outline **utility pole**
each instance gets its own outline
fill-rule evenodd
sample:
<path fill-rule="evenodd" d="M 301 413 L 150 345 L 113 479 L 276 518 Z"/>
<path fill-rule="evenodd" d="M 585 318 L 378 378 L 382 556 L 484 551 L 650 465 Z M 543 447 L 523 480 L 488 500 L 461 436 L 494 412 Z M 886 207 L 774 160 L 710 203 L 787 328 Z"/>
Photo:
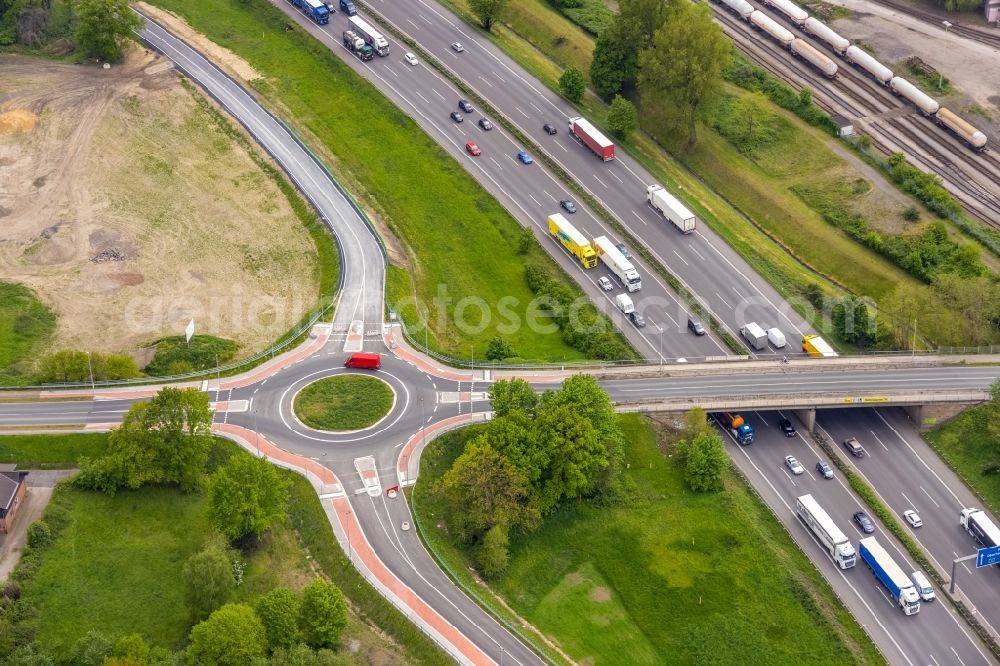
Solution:
<path fill-rule="evenodd" d="M 471 350 L 471 361 L 470 366 L 471 370 L 470 387 L 470 416 L 473 412 L 473 403 L 474 381 L 475 376 L 474 373 L 474 344 Z"/>
<path fill-rule="evenodd" d="M 90 377 L 90 382 L 92 387 L 92 391 L 96 393 L 96 389 L 92 367 L 91 358 L 91 352 L 87 351 L 88 364 L 88 368 Z"/>
<path fill-rule="evenodd" d="M 256 410 L 253 415 L 254 417 L 255 444 L 256 449 L 258 458 L 261 457 L 259 443 L 259 432 L 257 424 L 257 415 Z"/>

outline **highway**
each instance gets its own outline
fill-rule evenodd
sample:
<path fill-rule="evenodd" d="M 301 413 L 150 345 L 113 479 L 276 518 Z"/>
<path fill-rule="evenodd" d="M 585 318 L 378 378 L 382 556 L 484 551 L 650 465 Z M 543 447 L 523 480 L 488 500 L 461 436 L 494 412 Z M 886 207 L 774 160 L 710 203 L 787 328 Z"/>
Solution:
<path fill-rule="evenodd" d="M 203 387 L 217 406 L 216 427 L 240 427 L 253 434 L 248 444 L 264 451 L 272 441 L 305 464 L 314 461 L 336 474 L 322 498 L 327 507 L 347 504 L 362 534 L 350 533 L 352 522 L 332 523 L 348 530 L 337 534 L 353 562 L 371 572 L 371 561 L 356 559 L 355 545 L 368 545 L 405 592 L 382 592 L 461 663 L 543 663 L 533 651 L 465 596 L 435 564 L 412 529 L 413 519 L 404 496 L 389 499 L 384 490 L 402 482 L 398 469 L 411 469 L 419 452 L 421 433 L 488 410 L 488 403 L 476 395 L 487 387 L 468 373 L 424 367 L 404 348 L 389 349 L 383 342 L 382 301 L 384 260 L 374 236 L 326 172 L 276 119 L 216 68 L 154 24 L 148 24 L 142 39 L 171 58 L 183 71 L 218 100 L 284 168 L 297 187 L 311 200 L 335 233 L 342 258 L 344 279 L 333 324 L 318 326 L 300 348 L 239 377 L 211 380 Z M 944 604 L 926 605 L 918 616 L 907 618 L 892 608 L 864 571 L 831 571 L 806 540 L 805 546 L 847 604 L 859 617 L 892 664 L 984 663 L 986 659 L 981 647 Z M 832 382 L 847 388 L 891 389 L 896 386 L 987 386 L 996 375 L 995 368 L 951 368 L 816 372 L 754 377 L 746 375 L 606 381 L 613 399 L 650 399 L 678 389 L 694 397 L 722 390 L 762 391 L 760 386 L 829 392 Z M 356 433 L 331 434 L 309 430 L 296 421 L 290 406 L 296 392 L 314 379 L 353 371 L 341 367 L 346 349 L 362 348 L 383 353 L 383 368 L 375 374 L 393 388 L 396 399 L 390 414 L 372 428 Z M 750 414 L 760 438 L 751 448 L 729 448 L 739 465 L 801 543 L 805 530 L 795 531 L 796 519 L 780 508 L 804 488 L 812 489 L 836 516 L 849 515 L 858 501 L 838 482 L 818 483 L 810 473 L 792 480 L 779 464 L 789 444 L 762 414 Z M 114 389 L 98 392 L 106 399 L 0 403 L 0 426 L 22 428 L 50 425 L 104 429 L 118 423 L 132 401 Z M 794 440 L 808 469 L 811 463 L 806 440 Z M 832 428 L 857 414 L 852 411 L 827 424 Z M 880 532 L 880 540 L 892 549 L 892 542 Z M 529 178 L 525 188 L 540 179 Z"/>
<path fill-rule="evenodd" d="M 796 339 L 811 328 L 745 261 L 703 223 L 694 234 L 684 236 L 645 203 L 645 188 L 657 180 L 618 146 L 614 162 L 603 163 L 566 133 L 566 119 L 577 114 L 571 107 L 502 52 L 442 6 L 427 0 L 404 3 L 375 0 L 369 5 L 448 68 L 542 148 L 544 152 L 604 204 L 633 235 L 642 240 L 661 264 L 667 267 L 735 334 L 746 322 L 755 321 L 765 329 L 777 325 L 795 347 Z M 400 58 L 406 46 L 392 43 L 390 56 L 367 64 L 378 71 L 384 62 Z M 451 110 L 448 99 L 431 102 L 444 119 Z M 333 33 L 345 24 L 344 14 L 336 14 L 326 28 Z M 547 122 L 555 123 L 560 133 L 549 137 L 541 127 Z M 454 40 L 463 43 L 465 51 L 457 54 L 448 47 Z M 535 185 L 531 193 L 544 202 L 543 190 Z M 755 355 L 778 353 L 772 347 Z M 672 349 L 672 341 L 664 340 L 664 349 Z M 709 208 L 719 202 L 704 202 Z M 684 200 L 683 192 L 674 192 Z M 672 339 L 682 337 L 681 330 Z"/>
<path fill-rule="evenodd" d="M 925 664 L 992 664 L 985 648 L 944 600 L 922 603 L 916 615 L 906 617 L 890 597 L 888 592 L 869 571 L 859 557 L 855 567 L 843 571 L 830 559 L 825 550 L 795 514 L 795 498 L 811 493 L 857 548 L 862 534 L 851 518 L 854 512 L 868 509 L 862 505 L 837 472 L 832 480 L 823 479 L 814 469 L 815 462 L 827 459 L 816 445 L 799 434 L 789 439 L 775 426 L 782 416 L 795 417 L 779 412 L 743 413 L 757 433 L 754 444 L 744 447 L 737 446 L 731 436 L 726 437 L 727 449 L 739 468 L 775 512 L 795 540 L 822 572 L 838 595 L 878 645 L 890 663 L 917 666 Z M 873 535 L 907 574 L 916 569 L 903 547 L 875 520 L 876 527 Z M 804 474 L 794 477 L 783 463 L 785 455 L 794 455 L 806 469 Z"/>

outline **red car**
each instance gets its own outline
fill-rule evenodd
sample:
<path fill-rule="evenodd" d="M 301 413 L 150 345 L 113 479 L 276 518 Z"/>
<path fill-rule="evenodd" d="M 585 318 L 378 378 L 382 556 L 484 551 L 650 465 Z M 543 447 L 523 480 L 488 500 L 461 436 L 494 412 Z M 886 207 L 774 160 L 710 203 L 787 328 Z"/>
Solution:
<path fill-rule="evenodd" d="M 471 141 L 466 143 L 466 149 L 471 155 L 476 156 L 481 155 L 481 151 L 475 142 Z"/>

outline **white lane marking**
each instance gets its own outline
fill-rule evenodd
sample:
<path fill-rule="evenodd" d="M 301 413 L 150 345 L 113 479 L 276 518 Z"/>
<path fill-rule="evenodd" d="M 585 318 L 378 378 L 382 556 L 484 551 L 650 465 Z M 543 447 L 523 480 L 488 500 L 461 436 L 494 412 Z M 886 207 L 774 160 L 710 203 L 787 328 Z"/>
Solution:
<path fill-rule="evenodd" d="M 924 486 L 918 486 L 920 489 L 937 508 L 941 508 L 940 506 L 928 492 L 927 490 L 922 487 Z"/>
<path fill-rule="evenodd" d="M 499 168 L 502 169 L 503 167 L 492 157 L 488 158 Z"/>
<path fill-rule="evenodd" d="M 446 100 L 446 98 L 434 88 L 431 88 L 432 92 L 433 92 L 437 95 L 443 100 Z"/>
<path fill-rule="evenodd" d="M 620 182 L 618 183 L 624 184 L 624 181 L 616 175 L 613 171 L 609 171 L 610 175 Z"/>
<path fill-rule="evenodd" d="M 728 309 L 732 310 L 732 308 L 726 300 L 716 291 L 715 293 L 717 297 L 721 300 L 726 307 Z"/>
<path fill-rule="evenodd" d="M 687 261 L 675 250 L 673 250 L 673 253 L 687 266 L 689 265 Z"/>
<path fill-rule="evenodd" d="M 556 145 L 563 150 L 563 151 L 568 153 L 569 152 L 567 148 L 562 145 L 562 144 L 558 142 L 554 145 Z"/>
<path fill-rule="evenodd" d="M 918 513 L 917 508 L 913 502 L 908 497 L 903 491 L 899 492 L 906 502 L 909 508 L 915 511 Z M 910 524 L 904 520 L 907 526 Z"/>
<path fill-rule="evenodd" d="M 494 71 L 490 73 L 497 78 L 500 82 L 506 83 L 506 81 L 501 75 Z"/>
<path fill-rule="evenodd" d="M 429 105 L 431 103 L 426 98 L 417 91 L 413 91 L 420 99 L 424 101 L 424 103 Z"/>
<path fill-rule="evenodd" d="M 693 253 L 704 263 L 705 259 L 693 246 L 689 245 L 688 249 Z"/>
<path fill-rule="evenodd" d="M 541 206 L 543 205 L 529 193 L 528 194 L 529 198 L 531 198 L 533 202 L 534 201 L 536 205 Z"/>
<path fill-rule="evenodd" d="M 598 176 L 594 175 L 595 180 L 597 180 L 600 184 L 606 188 L 608 187 Z"/>
<path fill-rule="evenodd" d="M 411 19 L 407 18 L 407 22 L 411 24 L 414 28 L 418 30 L 420 29 L 418 25 L 413 21 Z"/>
<path fill-rule="evenodd" d="M 876 434 L 873 430 L 870 430 L 870 434 L 877 440 L 888 453 L 889 449 Z"/>
<path fill-rule="evenodd" d="M 957 495 L 940 477 L 923 459 L 910 444 L 907 439 L 902 436 L 882 415 L 879 411 L 875 411 L 876 415 L 889 427 L 910 450 L 913 454 L 927 470 L 931 472 L 938 481 L 953 497 L 960 508 L 966 508 Z"/>
<path fill-rule="evenodd" d="M 398 78 L 399 76 L 389 65 L 388 63 L 383 63 L 384 68 L 392 74 Z"/>
<path fill-rule="evenodd" d="M 965 662 L 960 658 L 957 652 L 954 648 L 950 646 L 950 648 L 955 655 L 956 658 L 962 666 L 965 666 Z"/>
<path fill-rule="evenodd" d="M 530 116 L 529 116 L 523 112 L 520 108 L 515 106 L 515 110 L 517 111 L 526 118 L 530 118 Z"/>
<path fill-rule="evenodd" d="M 532 102 L 529 102 L 530 105 L 534 108 L 540 113 L 545 113 L 539 107 Z"/>
<path fill-rule="evenodd" d="M 432 21 L 422 14 L 418 14 L 418 17 L 425 21 L 428 25 L 433 25 Z"/>
<path fill-rule="evenodd" d="M 492 83 L 482 76 L 478 76 L 478 78 L 491 88 L 494 87 Z"/>
<path fill-rule="evenodd" d="M 633 215 L 643 224 L 648 226 L 648 223 L 634 210 L 632 210 Z"/>

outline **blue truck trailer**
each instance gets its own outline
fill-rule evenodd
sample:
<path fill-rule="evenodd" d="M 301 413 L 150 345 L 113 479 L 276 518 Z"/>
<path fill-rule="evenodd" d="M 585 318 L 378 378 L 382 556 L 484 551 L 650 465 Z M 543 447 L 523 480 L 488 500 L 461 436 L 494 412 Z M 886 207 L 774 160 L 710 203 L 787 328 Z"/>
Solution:
<path fill-rule="evenodd" d="M 859 541 L 859 552 L 862 559 L 875 576 L 891 594 L 897 604 L 906 615 L 913 615 L 919 612 L 920 606 L 920 598 L 912 581 L 892 559 L 884 548 L 872 536 Z"/>
<path fill-rule="evenodd" d="M 293 4 L 318 24 L 323 25 L 329 24 L 330 11 L 326 4 L 320 0 L 292 0 Z"/>

